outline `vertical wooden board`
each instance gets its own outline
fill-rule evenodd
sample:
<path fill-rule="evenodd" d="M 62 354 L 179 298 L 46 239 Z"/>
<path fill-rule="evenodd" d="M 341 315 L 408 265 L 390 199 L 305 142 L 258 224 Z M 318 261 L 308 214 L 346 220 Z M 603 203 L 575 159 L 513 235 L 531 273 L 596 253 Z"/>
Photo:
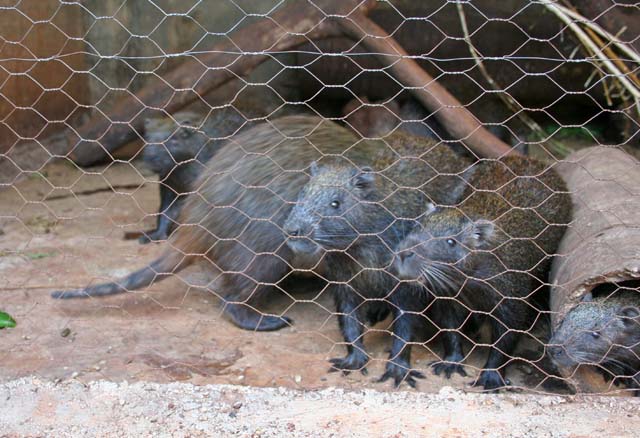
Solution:
<path fill-rule="evenodd" d="M 84 50 L 84 42 L 72 39 L 83 36 L 82 9 L 79 5 L 63 4 L 55 0 L 23 0 L 10 9 L 0 10 L 0 36 L 3 40 L 0 46 L 0 133 L 0 153 L 6 152 L 15 144 L 35 138 L 41 138 L 61 126 L 51 122 L 64 121 L 76 110 L 77 104 L 63 90 L 68 90 L 73 94 L 86 94 L 86 80 L 72 72 L 84 69 L 84 57 L 76 54 Z"/>

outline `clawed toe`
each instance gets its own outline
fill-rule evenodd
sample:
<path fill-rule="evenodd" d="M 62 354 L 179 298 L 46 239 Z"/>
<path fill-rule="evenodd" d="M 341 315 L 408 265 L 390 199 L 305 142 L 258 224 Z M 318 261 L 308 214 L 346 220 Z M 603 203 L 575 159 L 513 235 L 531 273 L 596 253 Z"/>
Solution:
<path fill-rule="evenodd" d="M 433 373 L 439 376 L 443 373 L 448 380 L 454 373 L 456 373 L 464 377 L 468 376 L 462 364 L 443 361 L 435 361 L 429 364 L 433 368 Z"/>
<path fill-rule="evenodd" d="M 333 358 L 329 360 L 331 367 L 328 371 L 329 373 L 341 371 L 344 376 L 349 375 L 353 371 L 359 370 L 362 375 L 368 375 L 368 371 L 365 366 L 366 362 L 363 363 L 359 361 L 352 360 L 350 356 L 343 358 Z"/>
<path fill-rule="evenodd" d="M 387 366 L 387 370 L 385 372 L 376 382 L 384 382 L 390 379 L 393 379 L 395 388 L 399 388 L 403 382 L 407 382 L 406 383 L 413 388 L 417 388 L 417 383 L 416 379 L 424 379 L 425 375 L 418 371 L 414 370 L 410 370 L 404 367 L 395 364 L 391 366 Z"/>

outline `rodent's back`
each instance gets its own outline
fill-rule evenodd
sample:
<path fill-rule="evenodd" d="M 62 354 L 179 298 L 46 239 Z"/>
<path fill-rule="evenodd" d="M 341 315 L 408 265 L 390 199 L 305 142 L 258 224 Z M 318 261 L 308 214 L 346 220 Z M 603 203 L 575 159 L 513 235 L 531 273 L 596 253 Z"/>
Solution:
<path fill-rule="evenodd" d="M 499 257 L 510 259 L 512 267 L 532 267 L 541 257 L 554 255 L 560 240 L 572 216 L 572 201 L 565 182 L 552 167 L 540 161 L 527 157 L 509 156 L 501 159 L 481 162 L 468 180 L 469 186 L 464 194 L 460 209 L 471 218 L 481 218 L 494 222 L 498 230 L 502 232 L 509 241 L 501 247 Z M 540 274 L 546 269 L 546 265 L 540 265 L 536 271 Z"/>
<path fill-rule="evenodd" d="M 255 252 L 276 252 L 284 240 L 281 226 L 298 194 L 308 177 L 305 171 L 314 160 L 322 160 L 324 156 L 340 155 L 357 143 L 356 137 L 346 129 L 332 122 L 313 116 L 288 116 L 257 125 L 236 135 L 221 147 L 213 160 L 209 161 L 194 186 L 195 193 L 188 198 L 179 221 L 183 226 L 178 230 L 175 245 L 188 251 L 207 252 L 215 241 L 222 239 L 233 239 Z M 229 259 L 229 266 L 222 269 L 238 270 Z"/>

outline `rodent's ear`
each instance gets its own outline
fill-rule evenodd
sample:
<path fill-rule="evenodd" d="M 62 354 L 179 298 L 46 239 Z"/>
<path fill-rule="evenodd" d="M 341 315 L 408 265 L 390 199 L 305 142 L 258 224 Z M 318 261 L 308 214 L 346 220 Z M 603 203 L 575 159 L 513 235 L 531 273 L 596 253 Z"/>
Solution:
<path fill-rule="evenodd" d="M 585 295 L 584 295 L 581 301 L 584 302 L 592 302 L 593 300 L 593 294 L 591 292 Z"/>
<path fill-rule="evenodd" d="M 427 203 L 425 211 L 424 216 L 427 216 L 435 212 L 437 208 L 436 207 L 434 203 L 428 202 L 430 203 Z"/>
<path fill-rule="evenodd" d="M 373 188 L 375 184 L 375 175 L 373 169 L 369 167 L 362 167 L 360 172 L 355 172 L 355 174 L 351 181 L 352 185 L 356 188 L 362 190 Z"/>
<path fill-rule="evenodd" d="M 310 173 L 312 177 L 318 175 L 319 171 L 319 167 L 317 161 L 314 161 L 310 164 L 309 169 Z"/>
<path fill-rule="evenodd" d="M 623 317 L 623 323 L 626 325 L 636 324 L 636 321 L 633 320 L 637 319 L 640 315 L 640 311 L 637 307 L 633 306 L 624 306 L 619 312 L 619 316 Z"/>
<path fill-rule="evenodd" d="M 477 247 L 482 245 L 488 242 L 492 238 L 494 231 L 494 225 L 492 222 L 485 220 L 478 220 L 473 223 L 471 232 L 469 245 L 473 247 Z"/>

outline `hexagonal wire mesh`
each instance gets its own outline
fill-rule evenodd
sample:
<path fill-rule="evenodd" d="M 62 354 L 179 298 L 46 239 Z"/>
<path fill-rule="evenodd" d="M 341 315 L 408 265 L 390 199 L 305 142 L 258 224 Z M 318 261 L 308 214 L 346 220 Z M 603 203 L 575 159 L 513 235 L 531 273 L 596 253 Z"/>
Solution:
<path fill-rule="evenodd" d="M 638 191 L 637 143 L 639 84 L 637 5 L 623 3 L 530 1 L 478 2 L 173 0 L 10 1 L 0 2 L 0 209 L 0 309 L 16 318 L 18 327 L 0 331 L 3 380 L 33 373 L 47 378 L 184 380 L 314 388 L 331 385 L 383 388 L 391 386 L 360 376 L 368 371 L 381 380 L 432 392 L 445 385 L 493 390 L 507 386 L 541 392 L 636 390 L 638 386 L 640 328 L 638 316 Z"/>

